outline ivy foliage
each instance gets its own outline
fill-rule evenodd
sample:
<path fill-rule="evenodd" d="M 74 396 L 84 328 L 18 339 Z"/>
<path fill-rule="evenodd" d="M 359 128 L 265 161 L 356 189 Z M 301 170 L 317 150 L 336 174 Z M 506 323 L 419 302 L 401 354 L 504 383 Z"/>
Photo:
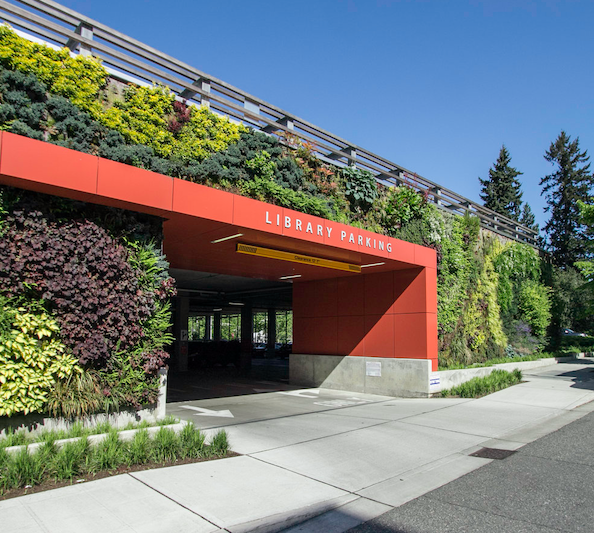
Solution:
<path fill-rule="evenodd" d="M 527 282 L 536 282 L 540 281 L 541 271 L 540 266 L 541 262 L 537 252 L 533 248 L 525 246 L 519 243 L 507 243 L 503 245 L 499 244 L 497 248 L 497 254 L 494 262 L 495 268 L 499 275 L 498 294 L 498 300 L 505 323 L 511 325 L 515 319 L 520 319 L 519 298 L 520 288 Z"/>
<path fill-rule="evenodd" d="M 519 309 L 535 335 L 539 337 L 544 337 L 551 320 L 551 307 L 550 294 L 551 290 L 536 281 L 528 280 L 521 285 L 519 292 Z"/>

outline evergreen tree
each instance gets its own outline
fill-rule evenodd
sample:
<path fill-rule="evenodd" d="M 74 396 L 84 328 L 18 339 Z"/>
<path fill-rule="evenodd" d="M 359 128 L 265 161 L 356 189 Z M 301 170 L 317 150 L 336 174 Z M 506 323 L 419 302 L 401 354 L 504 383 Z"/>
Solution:
<path fill-rule="evenodd" d="M 539 225 L 535 221 L 535 217 L 528 203 L 524 203 L 522 207 L 522 211 L 519 220 L 520 223 L 538 232 L 539 230 Z"/>
<path fill-rule="evenodd" d="M 572 266 L 576 261 L 585 257 L 587 245 L 585 234 L 585 227 L 580 218 L 580 212 L 578 201 L 588 202 L 591 188 L 594 183 L 594 179 L 589 170 L 587 151 L 580 152 L 578 137 L 573 141 L 563 130 L 556 140 L 550 146 L 544 157 L 547 161 L 556 166 L 555 172 L 542 178 L 540 184 L 543 188 L 541 194 L 545 196 L 548 206 L 545 210 L 551 213 L 550 219 L 544 227 L 553 256 L 553 260 L 558 266 L 565 267 Z"/>
<path fill-rule="evenodd" d="M 489 177 L 485 180 L 478 178 L 482 186 L 482 191 L 480 195 L 486 207 L 515 220 L 519 220 L 521 212 L 521 200 L 522 194 L 517 176 L 523 174 L 516 169 L 510 166 L 511 157 L 504 144 L 501 148 L 497 161 L 489 171 Z"/>

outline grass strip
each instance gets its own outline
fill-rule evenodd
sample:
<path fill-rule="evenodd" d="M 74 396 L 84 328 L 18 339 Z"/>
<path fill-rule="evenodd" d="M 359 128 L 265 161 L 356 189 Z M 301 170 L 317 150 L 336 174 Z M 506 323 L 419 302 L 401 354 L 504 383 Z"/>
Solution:
<path fill-rule="evenodd" d="M 35 433 L 22 429 L 15 431 L 11 428 L 7 428 L 4 436 L 0 438 L 0 448 L 20 445 L 31 444 L 35 442 L 43 442 L 82 437 L 99 434 L 109 433 L 114 430 L 121 431 L 177 424 L 180 420 L 170 414 L 162 419 L 152 423 L 145 420 L 138 423 L 129 422 L 126 426 L 120 428 L 116 428 L 107 421 L 101 422 L 92 427 L 86 426 L 81 422 L 76 422 L 68 429 L 57 429 L 49 430 L 45 429 Z"/>
<path fill-rule="evenodd" d="M 474 378 L 453 388 L 441 391 L 442 397 L 448 397 L 455 396 L 463 398 L 478 398 L 506 388 L 521 382 L 522 378 L 522 374 L 520 370 L 516 369 L 511 372 L 504 371 L 504 370 L 497 369 L 487 376 Z"/>
<path fill-rule="evenodd" d="M 192 459 L 212 459 L 225 456 L 230 452 L 228 437 L 225 431 L 221 430 L 212 437 L 211 441 L 207 444 L 204 434 L 190 422 L 178 433 L 164 426 L 151 437 L 146 428 L 139 430 L 131 441 L 120 440 L 119 432 L 112 428 L 105 439 L 94 445 L 90 444 L 86 436 L 60 447 L 55 446 L 55 439 L 47 439 L 39 449 L 33 452 L 25 448 L 14 454 L 7 453 L 4 447 L 0 448 L 0 495 L 15 489 L 31 488 L 49 481 L 55 482 L 62 481 L 72 482 L 77 479 L 144 464 L 173 464 L 177 461 Z"/>

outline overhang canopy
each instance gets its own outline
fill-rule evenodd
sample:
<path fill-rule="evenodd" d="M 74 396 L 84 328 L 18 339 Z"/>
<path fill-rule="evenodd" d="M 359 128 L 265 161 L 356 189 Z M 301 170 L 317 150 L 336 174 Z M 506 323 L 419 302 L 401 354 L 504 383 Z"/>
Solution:
<path fill-rule="evenodd" d="M 163 175 L 5 132 L 0 132 L 0 182 L 21 188 L 160 216 L 164 218 L 164 250 L 172 268 L 217 273 L 277 281 L 288 276 L 300 276 L 290 279 L 301 281 L 361 275 L 356 273 L 308 264 L 238 253 L 235 248 L 240 243 L 361 266 L 366 273 L 408 269 L 415 266 L 436 268 L 436 255 L 434 250 L 353 227 L 201 185 Z"/>

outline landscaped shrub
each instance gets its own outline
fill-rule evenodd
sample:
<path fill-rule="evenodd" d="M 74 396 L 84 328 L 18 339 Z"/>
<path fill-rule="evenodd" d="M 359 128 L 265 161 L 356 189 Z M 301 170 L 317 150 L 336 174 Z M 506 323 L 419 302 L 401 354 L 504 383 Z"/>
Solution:
<path fill-rule="evenodd" d="M 48 433 L 37 451 L 30 451 L 25 447 L 15 453 L 6 452 L 7 443 L 0 439 L 0 496 L 11 490 L 27 487 L 32 488 L 42 483 L 82 478 L 88 481 L 96 475 L 151 463 L 157 463 L 173 465 L 180 461 L 186 461 L 194 459 L 225 457 L 230 451 L 228 438 L 225 431 L 221 430 L 214 435 L 209 444 L 205 444 L 205 435 L 190 422 L 177 435 L 171 428 L 161 428 L 151 437 L 146 429 L 140 429 L 129 442 L 120 438 L 120 432 L 106 425 L 104 429 L 106 434 L 104 439 L 95 444 L 90 444 L 87 430 L 78 440 L 58 445 L 56 433 Z M 58 436 L 63 439 L 73 437 L 72 432 Z M 10 441 L 10 445 L 24 444 Z M 94 428 L 95 435 L 100 428 Z"/>
<path fill-rule="evenodd" d="M 26 296 L 45 301 L 47 306 L 54 311 L 59 322 L 61 336 L 75 357 L 83 364 L 91 362 L 103 366 L 116 348 L 125 349 L 134 346 L 142 336 L 142 323 L 147 320 L 153 310 L 151 294 L 140 289 L 136 273 L 128 261 L 128 251 L 103 229 L 89 221 L 50 222 L 41 212 L 27 212 L 15 210 L 7 217 L 9 227 L 0 243 L 0 293 L 10 296 Z"/>
<path fill-rule="evenodd" d="M 20 37 L 5 25 L 0 25 L 0 65 L 7 69 L 29 74 L 34 74 L 52 93 L 66 97 L 79 107 L 95 116 L 101 115 L 102 107 L 99 96 L 101 89 L 105 86 L 108 76 L 107 72 L 102 66 L 99 60 L 92 57 L 82 56 L 72 57 L 69 50 L 65 48 L 58 50 L 32 42 Z"/>
<path fill-rule="evenodd" d="M 38 305 L 29 310 L 21 306 L 14 308 L 6 298 L 0 297 L 1 314 L 0 325 L 0 416 L 10 416 L 16 413 L 28 413 L 42 410 L 47 402 L 48 394 L 59 378 L 66 379 L 79 370 L 76 359 L 69 355 L 64 344 L 60 341 L 58 324 Z"/>
<path fill-rule="evenodd" d="M 451 389 L 442 391 L 442 397 L 454 396 L 458 396 L 462 398 L 477 398 L 503 389 L 521 382 L 522 378 L 522 374 L 520 370 L 516 369 L 511 372 L 497 369 L 490 374 L 484 377 L 476 377 Z"/>
<path fill-rule="evenodd" d="M 362 170 L 352 166 L 348 166 L 340 170 L 341 179 L 344 185 L 345 196 L 350 203 L 352 212 L 359 210 L 365 213 L 371 208 L 378 196 L 378 186 L 375 177 L 368 171 Z"/>
<path fill-rule="evenodd" d="M 406 185 L 402 185 L 391 188 L 388 193 L 383 208 L 383 224 L 388 228 L 398 228 L 422 216 L 424 208 L 427 202 L 426 196 L 420 194 L 412 188 Z"/>

